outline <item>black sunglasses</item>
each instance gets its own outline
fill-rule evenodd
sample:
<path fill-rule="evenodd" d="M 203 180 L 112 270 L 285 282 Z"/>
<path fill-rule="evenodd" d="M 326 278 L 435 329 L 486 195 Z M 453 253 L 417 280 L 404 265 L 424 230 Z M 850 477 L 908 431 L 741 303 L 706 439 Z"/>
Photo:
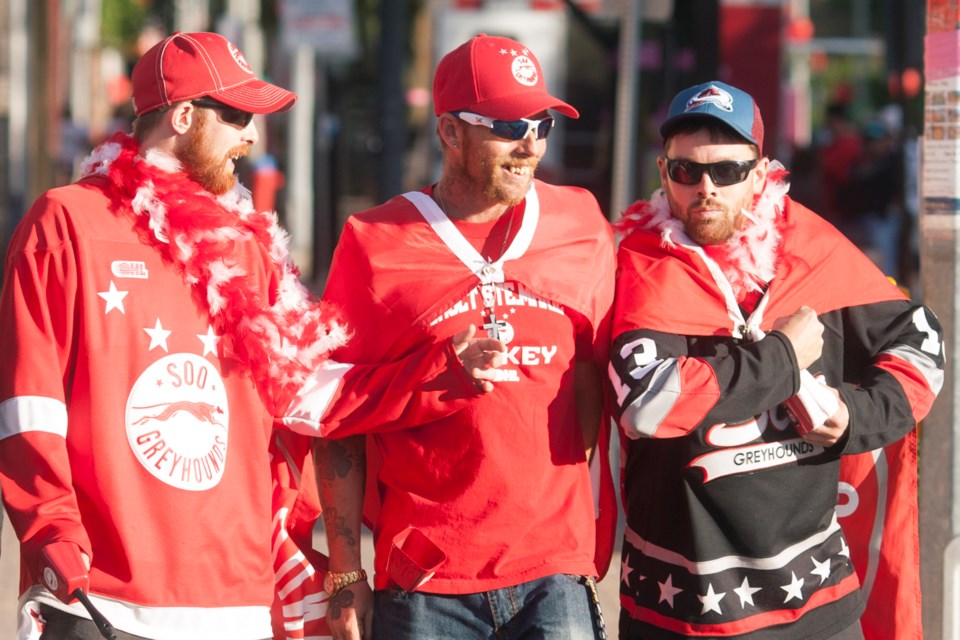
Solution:
<path fill-rule="evenodd" d="M 524 118 L 510 121 L 494 119 L 486 116 L 465 111 L 456 111 L 451 113 L 469 124 L 491 128 L 493 134 L 505 139 L 517 141 L 526 138 L 531 131 L 535 131 L 538 140 L 547 138 L 554 124 L 554 119 L 550 116 L 537 120 Z"/>
<path fill-rule="evenodd" d="M 191 101 L 196 107 L 207 108 L 217 111 L 218 117 L 224 123 L 244 129 L 249 125 L 253 118 L 254 114 L 250 112 L 244 111 L 227 105 L 211 98 L 199 98 Z"/>
<path fill-rule="evenodd" d="M 750 171 L 756 166 L 758 159 L 746 161 L 724 161 L 706 164 L 699 163 L 687 160 L 673 159 L 666 159 L 667 174 L 672 181 L 684 185 L 694 185 L 700 182 L 703 174 L 706 170 L 715 186 L 727 186 L 739 183 L 745 180 Z"/>

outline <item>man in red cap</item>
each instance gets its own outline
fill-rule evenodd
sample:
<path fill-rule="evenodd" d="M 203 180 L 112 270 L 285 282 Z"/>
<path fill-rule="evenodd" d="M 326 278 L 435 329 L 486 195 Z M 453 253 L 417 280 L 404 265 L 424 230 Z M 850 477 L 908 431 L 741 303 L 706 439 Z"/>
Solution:
<path fill-rule="evenodd" d="M 283 599 L 317 576 L 288 536 L 310 510 L 295 498 L 310 440 L 277 438 L 277 425 L 311 436 L 349 428 L 357 419 L 406 426 L 403 398 L 419 380 L 430 384 L 417 392 L 417 410 L 451 411 L 492 387 L 481 368 L 496 363 L 496 340 L 470 341 L 471 329 L 395 364 L 350 367 L 329 360 L 328 353 L 346 341 L 348 329 L 301 286 L 274 213 L 255 211 L 248 191 L 236 183 L 233 164 L 259 139 L 253 116 L 290 109 L 297 96 L 256 77 L 235 45 L 216 33 L 176 33 L 149 50 L 133 69 L 134 135 L 118 134 L 86 159 L 80 182 L 44 193 L 21 222 L 9 248 L 0 312 L 4 329 L 0 338 L 0 474 L 4 503 L 21 542 L 21 638 L 87 639 L 100 636 L 83 597 L 112 623 L 121 639 L 261 640 L 270 637 L 275 571 L 293 636 L 311 604 Z M 395 401 L 388 406 L 377 400 L 387 387 Z M 460 361 L 477 370 L 464 376 Z"/>
<path fill-rule="evenodd" d="M 916 489 L 915 424 L 926 415 L 943 383 L 944 350 L 939 322 L 927 307 L 911 301 L 830 224 L 790 198 L 786 169 L 763 154 L 764 125 L 754 98 L 741 90 L 717 80 L 685 88 L 674 97 L 662 126 L 663 152 L 658 161 L 662 186 L 649 201 L 634 202 L 617 224 L 621 233 L 609 372 L 615 416 L 623 433 L 623 494 L 627 520 L 622 549 L 620 639 L 667 640 L 704 637 L 748 640 L 850 640 L 919 637 L 906 623 L 919 596 L 908 573 L 916 570 L 919 548 L 910 546 L 911 526 L 916 527 L 916 505 L 894 497 Z M 888 609 L 882 630 L 861 628 L 860 617 L 871 591 L 880 596 L 871 606 Z M 901 549 L 892 561 L 908 567 L 888 573 L 890 551 Z"/>
<path fill-rule="evenodd" d="M 612 535 L 606 526 L 598 536 L 596 518 L 609 525 L 616 513 L 606 459 L 608 433 L 601 426 L 601 365 L 605 360 L 614 272 L 612 233 L 594 198 L 584 189 L 552 186 L 533 178 L 554 122 L 550 109 L 577 118 L 577 110 L 547 92 L 539 62 L 526 46 L 508 38 L 478 35 L 446 55 L 436 69 L 433 96 L 444 169 L 438 183 L 350 217 L 336 250 L 324 299 L 341 307 L 358 338 L 335 355 L 362 363 L 401 356 L 477 323 L 507 344 L 508 363 L 499 370 L 498 388 L 445 420 L 421 420 L 416 428 L 398 431 L 371 421 L 366 426 L 377 459 L 369 467 L 379 505 L 365 504 L 376 535 L 374 595 L 365 581 L 352 582 L 360 565 L 360 506 L 365 469 L 362 442 L 320 441 L 318 463 L 329 472 L 320 482 L 333 576 L 349 576 L 330 587 L 333 596 L 327 618 L 335 638 L 371 637 L 376 638 L 396 640 L 420 638 L 528 638 L 575 639 L 604 637 L 594 580 L 606 571 Z M 591 490 L 591 461 L 604 498 L 598 508 Z"/>

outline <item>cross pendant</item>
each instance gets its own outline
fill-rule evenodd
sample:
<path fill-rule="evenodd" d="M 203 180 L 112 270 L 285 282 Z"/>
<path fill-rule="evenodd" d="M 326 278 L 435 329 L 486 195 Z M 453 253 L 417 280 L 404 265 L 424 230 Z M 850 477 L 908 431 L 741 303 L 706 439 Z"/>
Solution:
<path fill-rule="evenodd" d="M 482 325 L 482 328 L 487 330 L 488 337 L 495 339 L 500 339 L 500 330 L 501 324 L 496 317 L 495 311 L 489 310 L 488 321 Z"/>

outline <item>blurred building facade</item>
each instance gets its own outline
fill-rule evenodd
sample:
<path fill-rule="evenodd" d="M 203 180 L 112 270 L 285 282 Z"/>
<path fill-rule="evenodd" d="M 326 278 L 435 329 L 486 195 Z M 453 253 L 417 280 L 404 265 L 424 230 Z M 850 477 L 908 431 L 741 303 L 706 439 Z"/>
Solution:
<path fill-rule="evenodd" d="M 769 154 L 789 161 L 794 149 L 812 143 L 826 103 L 843 93 L 856 113 L 866 114 L 888 102 L 900 103 L 906 119 L 920 116 L 915 85 L 907 96 L 903 72 L 922 68 L 923 5 L 905 0 L 401 0 L 370 2 L 353 0 L 6 0 L 0 16 L 0 169 L 0 245 L 5 246 L 11 228 L 40 191 L 73 178 L 76 159 L 111 132 L 129 125 L 129 70 L 138 53 L 171 30 L 218 30 L 237 42 L 255 69 L 299 92 L 299 107 L 260 124 L 267 141 L 254 154 L 268 154 L 281 179 L 259 181 L 278 191 L 273 201 L 291 228 L 298 261 L 320 280 L 343 219 L 353 211 L 434 179 L 437 159 L 430 99 L 432 70 L 438 57 L 478 31 L 508 35 L 529 43 L 542 59 L 552 89 L 577 106 L 583 117 L 562 122 L 543 166 L 543 178 L 590 188 L 614 218 L 613 172 L 627 161 L 627 198 L 646 197 L 657 180 L 651 165 L 659 144 L 655 125 L 672 93 L 688 84 L 718 77 L 755 93 L 768 125 Z M 626 79 L 636 85 L 625 108 L 616 108 Z M 626 19 L 638 20 L 633 31 L 623 28 Z M 630 155 L 617 154 L 617 143 L 632 150 Z"/>

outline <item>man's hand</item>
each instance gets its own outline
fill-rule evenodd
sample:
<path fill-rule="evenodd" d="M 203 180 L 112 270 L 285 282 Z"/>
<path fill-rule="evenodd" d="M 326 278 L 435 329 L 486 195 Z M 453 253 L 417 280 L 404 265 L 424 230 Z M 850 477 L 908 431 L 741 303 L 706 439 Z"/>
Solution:
<path fill-rule="evenodd" d="M 800 370 L 806 369 L 818 359 L 822 353 L 824 328 L 813 309 L 803 306 L 791 315 L 780 318 L 774 324 L 773 329 L 781 332 L 787 337 L 793 347 Z"/>
<path fill-rule="evenodd" d="M 347 586 L 329 599 L 326 620 L 332 636 L 336 640 L 353 640 L 368 639 L 372 637 L 373 599 L 373 593 L 367 581 L 360 581 Z"/>
<path fill-rule="evenodd" d="M 64 603 L 70 603 L 76 600 L 75 591 L 79 589 L 85 592 L 89 589 L 89 571 L 91 566 L 90 557 L 75 543 L 64 540 L 46 544 L 42 549 L 40 554 L 39 575 L 42 584 Z"/>
<path fill-rule="evenodd" d="M 839 408 L 835 414 L 826 420 L 823 425 L 812 430 L 802 436 L 805 441 L 811 444 L 827 447 L 834 445 L 842 438 L 849 425 L 849 411 L 837 389 L 830 387 L 826 387 L 837 397 L 839 404 Z"/>
<path fill-rule="evenodd" d="M 494 370 L 506 364 L 506 345 L 501 341 L 491 338 L 474 338 L 476 331 L 476 326 L 471 324 L 468 328 L 452 337 L 454 349 L 467 372 L 474 379 L 478 386 L 484 393 L 492 391 L 494 387 L 493 382 L 497 378 Z"/>

